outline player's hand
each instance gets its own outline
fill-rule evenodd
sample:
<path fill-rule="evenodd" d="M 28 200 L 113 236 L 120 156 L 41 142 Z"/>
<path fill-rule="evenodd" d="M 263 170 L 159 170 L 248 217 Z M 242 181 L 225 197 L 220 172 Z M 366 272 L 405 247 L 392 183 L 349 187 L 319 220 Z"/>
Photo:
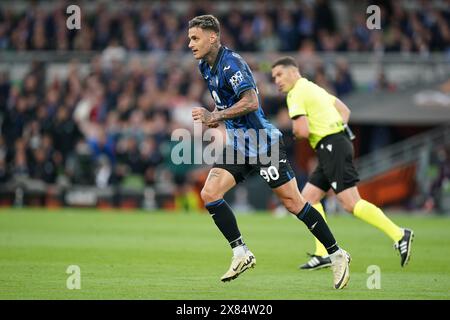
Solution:
<path fill-rule="evenodd" d="M 215 120 L 214 114 L 203 108 L 197 107 L 196 107 L 192 109 L 192 116 L 194 120 L 195 121 L 199 121 L 208 126 L 209 127 L 218 127 L 218 122 L 216 118 Z"/>

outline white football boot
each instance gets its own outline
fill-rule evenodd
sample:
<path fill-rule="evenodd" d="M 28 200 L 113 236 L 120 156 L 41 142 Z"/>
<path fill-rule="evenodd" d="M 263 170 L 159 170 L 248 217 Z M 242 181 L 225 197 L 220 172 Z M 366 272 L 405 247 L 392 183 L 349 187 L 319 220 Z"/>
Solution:
<path fill-rule="evenodd" d="M 349 265 L 351 258 L 349 254 L 343 249 L 339 249 L 339 250 L 329 255 L 331 262 L 331 267 L 333 274 L 334 289 L 343 289 L 348 283 L 350 275 Z"/>
<path fill-rule="evenodd" d="M 236 279 L 239 275 L 245 271 L 250 268 L 254 268 L 254 267 L 256 263 L 256 259 L 252 252 L 248 250 L 246 250 L 245 254 L 242 256 L 233 256 L 230 268 L 229 269 L 221 278 L 221 281 L 225 282 L 230 281 Z"/>

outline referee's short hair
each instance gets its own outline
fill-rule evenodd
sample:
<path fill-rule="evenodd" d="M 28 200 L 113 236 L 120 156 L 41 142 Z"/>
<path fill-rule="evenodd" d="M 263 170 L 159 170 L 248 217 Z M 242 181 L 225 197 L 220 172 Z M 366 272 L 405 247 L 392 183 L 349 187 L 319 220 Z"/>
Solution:
<path fill-rule="evenodd" d="M 215 16 L 211 15 L 199 15 L 201 16 L 197 16 L 190 20 L 188 25 L 190 30 L 190 28 L 192 28 L 196 27 L 207 30 L 211 30 L 218 34 L 220 34 L 220 24 L 218 20 Z"/>
<path fill-rule="evenodd" d="M 287 56 L 286 57 L 282 57 L 275 61 L 272 66 L 272 69 L 279 65 L 284 66 L 292 66 L 298 68 L 298 65 L 296 61 L 293 57 Z"/>

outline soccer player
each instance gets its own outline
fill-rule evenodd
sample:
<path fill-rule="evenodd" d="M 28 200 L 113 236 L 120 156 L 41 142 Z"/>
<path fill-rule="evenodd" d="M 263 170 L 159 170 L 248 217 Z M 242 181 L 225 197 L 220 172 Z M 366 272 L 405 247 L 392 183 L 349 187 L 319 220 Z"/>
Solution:
<path fill-rule="evenodd" d="M 291 57 L 284 57 L 277 60 L 272 66 L 272 76 L 279 90 L 287 95 L 287 103 L 289 114 L 293 121 L 293 133 L 297 139 L 306 138 L 316 152 L 318 159 L 318 165 L 302 191 L 303 197 L 325 216 L 324 210 L 320 202 L 330 188 L 335 192 L 338 200 L 344 209 L 364 221 L 380 229 L 394 241 L 394 246 L 399 250 L 402 267 L 406 265 L 409 259 L 411 251 L 411 243 L 414 235 L 412 230 L 400 228 L 389 219 L 380 208 L 360 197 L 356 184 L 359 180 L 358 175 L 353 163 L 353 146 L 349 137 L 347 124 L 350 116 L 350 110 L 343 102 L 312 82 L 301 76 L 295 60 Z M 312 270 L 330 266 L 331 262 L 321 243 L 316 240 L 316 251 L 309 261 L 299 268 Z"/>
<path fill-rule="evenodd" d="M 346 286 L 349 279 L 349 267 L 350 255 L 344 250 L 340 248 L 320 213 L 304 200 L 297 187 L 294 175 L 281 142 L 281 132 L 267 120 L 261 108 L 256 85 L 250 68 L 240 55 L 220 44 L 220 23 L 213 15 L 201 15 L 190 20 L 188 29 L 189 47 L 199 63 L 200 72 L 206 83 L 216 106 L 215 110 L 211 112 L 204 108 L 193 108 L 192 113 L 193 120 L 215 128 L 220 122 L 224 122 L 227 130 L 227 142 L 222 154 L 211 169 L 201 193 L 201 198 L 215 223 L 232 248 L 233 256 L 230 268 L 221 278 L 223 282 L 232 280 L 248 269 L 255 266 L 256 258 L 246 245 L 238 227 L 233 211 L 224 198 L 224 194 L 255 171 L 260 174 L 280 199 L 284 206 L 308 227 L 313 234 L 324 246 L 332 264 L 334 288 L 341 289 Z M 260 151 L 274 154 L 278 153 L 278 162 L 263 163 Z M 258 139 L 250 134 L 241 139 L 235 139 L 239 132 L 247 133 L 252 130 L 258 130 L 258 134 L 264 133 L 267 139 Z M 236 161 L 234 154 L 242 156 L 246 162 Z"/>

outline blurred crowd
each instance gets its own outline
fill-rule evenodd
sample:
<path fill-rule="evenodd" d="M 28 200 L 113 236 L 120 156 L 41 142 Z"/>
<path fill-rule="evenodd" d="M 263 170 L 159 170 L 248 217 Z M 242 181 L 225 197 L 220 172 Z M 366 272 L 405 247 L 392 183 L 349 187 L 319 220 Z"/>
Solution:
<path fill-rule="evenodd" d="M 151 186 L 157 181 L 165 181 L 181 186 L 191 183 L 189 172 L 198 168 L 187 165 L 173 165 L 170 156 L 175 143 L 171 139 L 172 132 L 179 127 L 193 131 L 191 113 L 192 107 L 205 106 L 214 109 L 213 101 L 198 71 L 197 63 L 194 58 L 180 60 L 175 56 L 126 57 L 109 47 L 92 59 L 85 74 L 76 60 L 67 64 L 67 77 L 55 76 L 50 80 L 46 63 L 34 61 L 22 81 L 11 81 L 7 72 L 0 72 L 0 181 L 4 182 L 24 177 L 62 185 L 73 184 L 95 185 L 101 187 L 124 185 L 131 180 L 141 185 Z M 264 111 L 285 132 L 286 142 L 294 152 L 289 119 L 283 95 L 278 94 L 270 76 L 270 61 L 262 61 L 250 55 L 247 60 L 257 81 Z M 326 74 L 324 65 L 318 57 L 314 56 L 312 65 L 309 60 L 301 64 L 306 76 L 341 97 L 355 89 L 348 63 L 342 58 L 336 61 L 334 78 Z"/>
<path fill-rule="evenodd" d="M 111 2 L 99 2 L 94 10 L 84 10 L 81 1 L 82 19 L 81 31 L 69 30 L 66 26 L 67 15 L 65 9 L 71 3 L 59 1 L 49 10 L 45 10 L 40 7 L 38 2 L 31 2 L 26 11 L 15 11 L 4 4 L 0 4 L 0 50 L 103 50 L 113 42 L 129 51 L 187 51 L 187 22 L 196 15 L 215 12 L 221 22 L 223 43 L 239 51 L 253 52 L 258 51 L 358 51 L 428 52 L 448 50 L 450 45 L 450 1 L 443 0 L 440 8 L 433 6 L 433 1 L 413 1 L 417 7 L 412 10 L 405 6 L 405 2 L 392 0 L 378 1 L 345 1 L 339 2 L 346 6 L 347 14 L 342 16 L 328 0 L 290 2 L 260 1 L 252 3 L 252 10 L 242 10 L 244 2 L 229 2 L 226 6 L 221 2 L 216 1 L 170 2 L 151 2 L 138 5 L 132 1 L 116 1 L 111 9 Z M 368 15 L 365 10 L 369 4 L 378 4 L 381 10 L 380 30 L 369 30 L 366 25 Z M 176 6 L 182 6 L 181 10 Z"/>
<path fill-rule="evenodd" d="M 153 184 L 155 177 L 154 168 L 163 161 L 162 143 L 169 140 L 175 122 L 169 122 L 171 115 L 169 111 L 177 105 L 198 98 L 195 91 L 195 86 L 189 86 L 189 92 L 178 90 L 188 90 L 186 79 L 182 79 L 182 73 L 156 74 L 149 69 L 144 70 L 138 66 L 127 68 L 118 63 L 108 68 L 101 65 L 100 56 L 92 61 L 91 71 L 85 78 L 80 75 L 76 61 L 69 65 L 68 79 L 60 81 L 57 77 L 49 85 L 45 85 L 45 66 L 35 62 L 21 83 L 13 83 L 2 75 L 0 79 L 0 92 L 3 119 L 0 146 L 0 180 L 4 181 L 21 176 L 42 180 L 48 183 L 56 183 L 58 178 L 66 179 L 68 183 L 96 185 L 102 187 L 121 183 L 124 179 L 134 174 L 143 177 L 146 184 Z M 167 90 L 159 90 L 161 85 Z M 181 101 L 175 100 L 185 96 Z"/>

